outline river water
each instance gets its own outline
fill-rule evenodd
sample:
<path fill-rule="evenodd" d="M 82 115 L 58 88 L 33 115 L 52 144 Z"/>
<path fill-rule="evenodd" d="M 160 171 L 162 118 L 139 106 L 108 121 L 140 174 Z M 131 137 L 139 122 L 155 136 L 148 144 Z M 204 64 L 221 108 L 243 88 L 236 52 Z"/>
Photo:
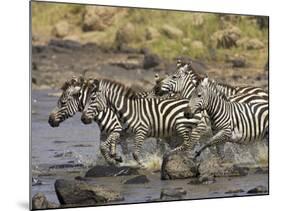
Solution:
<path fill-rule="evenodd" d="M 64 178 L 65 179 L 72 179 L 76 176 L 84 176 L 89 167 L 98 164 L 105 164 L 100 155 L 99 148 L 99 129 L 97 124 L 85 125 L 80 121 L 80 115 L 78 114 L 62 123 L 59 127 L 55 128 L 50 127 L 48 123 L 48 117 L 51 110 L 55 107 L 58 98 L 52 95 L 59 90 L 32 90 L 32 114 L 31 118 L 32 122 L 31 129 L 32 138 L 31 153 L 31 169 L 32 177 L 40 180 L 43 184 L 31 186 L 31 192 L 32 196 L 40 191 L 45 194 L 49 201 L 58 203 L 54 188 L 54 183 L 56 179 Z M 161 157 L 155 154 L 155 141 L 151 139 L 144 144 L 144 151 L 147 151 L 146 158 L 152 169 L 146 174 L 151 182 L 145 184 L 131 185 L 122 183 L 131 176 L 123 177 L 112 177 L 96 178 L 91 182 L 106 186 L 110 183 L 110 188 L 121 192 L 126 200 L 119 203 L 129 203 L 159 200 L 160 195 L 162 188 L 184 188 L 187 192 L 183 199 L 222 197 L 237 195 L 247 195 L 246 191 L 259 185 L 268 186 L 268 174 L 257 174 L 240 177 L 233 177 L 217 178 L 215 183 L 207 185 L 202 184 L 198 185 L 190 184 L 191 179 L 179 180 L 160 180 L 160 173 L 153 171 L 159 169 L 161 162 Z M 243 192 L 233 194 L 225 192 L 236 189 L 243 189 Z M 127 164 L 135 165 L 128 156 Z"/>

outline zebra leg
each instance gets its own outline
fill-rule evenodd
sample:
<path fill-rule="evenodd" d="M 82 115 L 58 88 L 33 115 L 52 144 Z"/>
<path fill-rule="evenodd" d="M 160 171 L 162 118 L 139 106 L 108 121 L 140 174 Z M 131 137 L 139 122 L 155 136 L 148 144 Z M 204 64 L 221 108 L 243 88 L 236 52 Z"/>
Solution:
<path fill-rule="evenodd" d="M 200 156 L 201 152 L 207 148 L 213 145 L 216 145 L 222 143 L 226 140 L 230 139 L 231 137 L 231 129 L 229 128 L 222 130 L 217 133 L 205 144 L 197 151 L 195 157 L 196 157 Z"/>
<path fill-rule="evenodd" d="M 110 134 L 104 142 L 100 144 L 100 150 L 103 156 L 107 162 L 111 165 L 115 165 L 118 160 L 112 158 L 113 156 L 111 154 L 111 150 L 116 147 L 115 141 L 116 143 L 116 138 L 119 138 L 118 133 L 114 133 L 114 132 Z"/>
<path fill-rule="evenodd" d="M 133 154 L 132 152 L 133 157 L 138 164 L 142 167 L 144 167 L 143 163 L 140 159 L 140 151 L 142 147 L 145 136 L 145 134 L 143 133 L 137 133 L 135 137 L 135 142 L 134 146 L 135 144 L 134 149 L 135 147 Z"/>
<path fill-rule="evenodd" d="M 119 141 L 120 137 L 120 133 L 118 132 L 112 132 L 109 136 L 107 140 L 108 143 L 110 143 L 110 157 L 114 159 L 118 162 L 122 162 L 123 161 L 121 156 L 117 156 L 116 151 L 116 143 Z"/>

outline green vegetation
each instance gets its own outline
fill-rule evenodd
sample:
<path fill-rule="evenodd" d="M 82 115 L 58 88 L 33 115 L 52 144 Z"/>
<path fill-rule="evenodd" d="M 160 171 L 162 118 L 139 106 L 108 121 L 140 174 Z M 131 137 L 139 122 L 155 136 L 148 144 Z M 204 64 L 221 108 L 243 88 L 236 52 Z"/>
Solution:
<path fill-rule="evenodd" d="M 85 6 L 72 4 L 40 3 L 32 2 L 32 27 L 33 33 L 40 37 L 52 37 L 52 29 L 57 22 L 61 20 L 66 20 L 71 26 L 71 35 L 75 35 L 83 42 L 96 42 L 102 45 L 111 46 L 116 46 L 116 34 L 120 28 L 130 23 L 134 26 L 133 39 L 126 44 L 131 47 L 145 47 L 149 48 L 154 52 L 168 59 L 171 59 L 180 55 L 186 55 L 198 59 L 209 61 L 221 62 L 225 61 L 226 55 L 231 57 L 242 56 L 248 60 L 253 64 L 260 66 L 265 64 L 267 60 L 268 30 L 267 26 L 261 29 L 258 24 L 256 16 L 229 16 L 207 13 L 196 13 L 172 11 L 137 9 L 130 9 L 124 10 L 116 9 L 116 14 L 112 23 L 103 30 L 90 32 L 83 32 L 81 27 L 85 10 Z M 239 31 L 239 39 L 257 39 L 265 45 L 261 48 L 251 49 L 247 47 L 248 40 L 245 45 L 235 45 L 229 48 L 219 48 L 216 44 L 216 39 L 212 38 L 215 32 L 229 29 L 229 27 L 237 27 Z M 172 38 L 166 35 L 163 31 L 164 24 L 180 30 L 181 34 Z M 146 39 L 147 29 L 149 27 L 155 29 L 158 35 L 151 39 Z"/>

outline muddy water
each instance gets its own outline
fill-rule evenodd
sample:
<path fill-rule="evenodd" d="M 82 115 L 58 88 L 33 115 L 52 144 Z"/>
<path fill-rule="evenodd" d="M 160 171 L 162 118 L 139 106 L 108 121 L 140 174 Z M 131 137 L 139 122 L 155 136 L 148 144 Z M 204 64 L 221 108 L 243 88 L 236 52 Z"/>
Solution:
<path fill-rule="evenodd" d="M 103 163 L 99 151 L 99 127 L 94 123 L 90 125 L 85 125 L 81 123 L 79 113 L 72 118 L 65 121 L 57 128 L 51 128 L 47 122 L 49 113 L 55 106 L 58 97 L 50 96 L 58 90 L 45 90 L 43 91 L 32 91 L 32 145 L 31 150 L 32 172 L 32 176 L 42 181 L 41 185 L 32 186 L 32 196 L 39 192 L 43 192 L 47 197 L 49 201 L 58 202 L 54 188 L 54 181 L 61 178 L 68 179 L 72 179 L 77 176 L 83 176 L 90 166 Z M 248 190 L 260 185 L 268 186 L 268 174 L 258 174 L 241 177 L 221 178 L 217 178 L 215 184 L 203 185 L 193 185 L 188 183 L 192 180 L 184 180 L 164 181 L 160 180 L 160 173 L 153 173 L 152 170 L 147 173 L 150 183 L 139 185 L 133 185 L 123 184 L 124 181 L 131 177 L 116 177 L 96 178 L 91 182 L 106 186 L 110 183 L 110 188 L 121 192 L 126 200 L 119 203 L 129 203 L 138 202 L 159 200 L 161 189 L 166 188 L 175 188 L 180 187 L 184 188 L 188 193 L 182 199 L 187 199 L 230 196 L 235 194 L 224 193 L 231 190 L 243 189 L 245 192 L 235 193 L 237 195 L 246 195 Z M 152 154 L 155 149 L 155 142 L 149 139 L 144 146 L 144 151 L 152 152 L 146 155 L 146 159 L 151 168 L 159 168 L 161 160 L 159 156 Z M 130 157 L 128 157 L 127 163 L 134 166 L 134 162 L 130 161 Z"/>

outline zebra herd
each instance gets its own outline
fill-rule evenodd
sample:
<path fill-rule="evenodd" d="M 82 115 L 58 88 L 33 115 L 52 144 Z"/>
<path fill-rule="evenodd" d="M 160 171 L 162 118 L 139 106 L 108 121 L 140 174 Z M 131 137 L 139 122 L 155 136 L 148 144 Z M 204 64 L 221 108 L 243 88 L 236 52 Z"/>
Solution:
<path fill-rule="evenodd" d="M 77 112 L 82 112 L 81 120 L 85 125 L 94 121 L 99 125 L 101 132 L 101 138 L 100 151 L 108 163 L 115 165 L 122 161 L 122 157 L 116 154 L 116 143 L 125 144 L 127 136 L 133 136 L 134 141 L 133 158 L 142 167 L 141 151 L 144 140 L 149 137 L 162 138 L 160 139 L 179 137 L 183 140 L 182 144 L 171 150 L 167 154 L 185 151 L 193 158 L 200 155 L 202 151 L 208 147 L 229 141 L 237 143 L 244 143 L 262 140 L 268 130 L 268 93 L 260 88 L 254 87 L 235 87 L 211 81 L 206 77 L 200 77 L 192 68 L 191 63 L 185 63 L 178 59 L 176 72 L 162 79 L 156 78 L 156 84 L 150 92 L 138 92 L 118 82 L 106 79 L 93 79 L 75 78 L 65 82 L 62 88 L 62 93 L 58 101 L 57 106 L 51 113 L 49 117 L 49 124 L 53 127 L 57 127 L 62 122 Z M 207 129 L 207 122 L 211 122 L 211 127 L 214 135 L 194 153 L 194 147 Z"/>

